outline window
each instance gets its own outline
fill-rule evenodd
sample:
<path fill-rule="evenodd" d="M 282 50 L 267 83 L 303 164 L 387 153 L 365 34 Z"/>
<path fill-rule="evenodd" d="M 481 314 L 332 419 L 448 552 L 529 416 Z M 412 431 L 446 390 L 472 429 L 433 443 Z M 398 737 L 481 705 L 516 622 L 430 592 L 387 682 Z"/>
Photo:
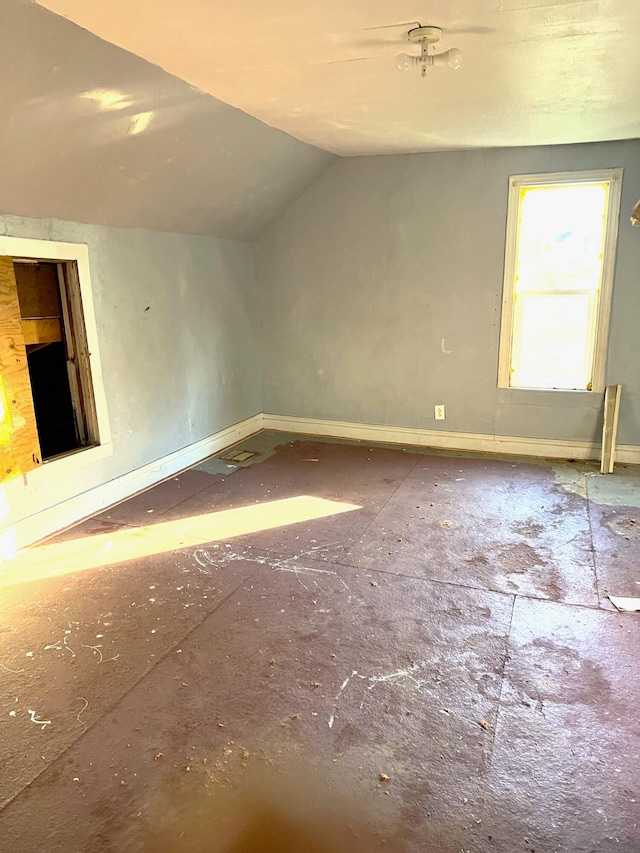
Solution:
<path fill-rule="evenodd" d="M 516 176 L 510 179 L 498 386 L 515 388 L 602 391 L 605 383 L 605 361 L 612 290 L 622 169 L 613 169 L 593 172 Z"/>
<path fill-rule="evenodd" d="M 0 237 L 0 481 L 6 481 L 82 451 L 82 455 L 99 450 L 109 443 L 108 425 L 102 385 L 88 272 L 87 246 Z"/>

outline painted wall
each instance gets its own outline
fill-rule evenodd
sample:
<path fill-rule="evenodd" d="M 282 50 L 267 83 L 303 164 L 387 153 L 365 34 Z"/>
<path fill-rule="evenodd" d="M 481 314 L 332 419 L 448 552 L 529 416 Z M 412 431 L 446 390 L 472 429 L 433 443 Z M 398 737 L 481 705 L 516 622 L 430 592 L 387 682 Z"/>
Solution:
<path fill-rule="evenodd" d="M 612 167 L 625 167 L 607 374 L 607 382 L 623 384 L 619 442 L 640 445 L 640 280 L 640 233 L 629 224 L 629 214 L 640 193 L 640 140 L 588 145 L 450 152 L 338 160 L 262 237 L 256 251 L 261 315 L 264 412 L 274 414 L 475 433 L 586 441 L 596 440 L 601 433 L 602 395 L 585 392 L 532 392 L 497 389 L 497 368 L 507 206 L 508 177 L 513 174 Z M 447 420 L 435 422 L 433 406 L 445 403 Z"/>
<path fill-rule="evenodd" d="M 91 279 L 103 375 L 114 453 L 57 482 L 55 500 L 60 503 L 180 449 L 261 411 L 260 379 L 258 367 L 256 285 L 252 245 L 221 239 L 83 225 L 53 220 L 36 220 L 0 215 L 0 234 L 89 244 Z M 11 515 L 3 527 L 52 506 L 51 494 L 10 481 Z"/>

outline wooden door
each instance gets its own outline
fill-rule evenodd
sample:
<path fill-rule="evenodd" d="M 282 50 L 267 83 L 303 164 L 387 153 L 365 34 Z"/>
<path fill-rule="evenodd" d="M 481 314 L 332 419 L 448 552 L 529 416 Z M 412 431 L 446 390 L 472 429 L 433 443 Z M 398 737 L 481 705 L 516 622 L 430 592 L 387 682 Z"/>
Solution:
<path fill-rule="evenodd" d="M 0 483 L 41 466 L 41 457 L 19 305 L 12 257 L 0 257 Z"/>

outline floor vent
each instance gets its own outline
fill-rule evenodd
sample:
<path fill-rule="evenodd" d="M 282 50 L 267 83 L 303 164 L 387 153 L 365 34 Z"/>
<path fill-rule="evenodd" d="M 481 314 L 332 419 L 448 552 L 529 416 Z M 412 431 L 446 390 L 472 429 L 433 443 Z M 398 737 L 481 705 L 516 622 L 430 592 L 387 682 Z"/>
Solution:
<path fill-rule="evenodd" d="M 255 452 L 243 451 L 231 451 L 231 452 L 220 457 L 219 458 L 225 461 L 230 461 L 240 463 L 245 462 L 254 456 L 259 455 Z"/>

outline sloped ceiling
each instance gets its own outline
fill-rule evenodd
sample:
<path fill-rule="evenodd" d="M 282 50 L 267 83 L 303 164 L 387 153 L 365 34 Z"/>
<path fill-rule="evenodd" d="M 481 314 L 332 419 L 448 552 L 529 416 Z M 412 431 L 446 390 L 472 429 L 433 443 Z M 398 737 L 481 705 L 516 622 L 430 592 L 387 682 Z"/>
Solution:
<path fill-rule="evenodd" d="M 0 0 L 2 43 L 0 54 L 0 90 L 2 154 L 0 158 L 0 211 L 19 215 L 245 239 L 252 239 L 277 217 L 333 162 L 333 156 L 308 145 L 196 89 L 160 69 L 36 5 L 18 0 Z"/>
<path fill-rule="evenodd" d="M 275 0 L 238 3 L 221 0 L 38 0 L 42 4 L 250 114 L 305 141 L 340 154 L 373 154 L 459 148 L 569 143 L 640 137 L 640 2 L 636 0 L 386 0 Z M 406 42 L 408 30 L 420 23 L 445 29 L 439 48 L 460 47 L 464 60 L 460 70 L 434 69 L 423 80 L 415 68 L 403 74 L 395 69 L 395 56 L 402 51 L 419 52 Z"/>

